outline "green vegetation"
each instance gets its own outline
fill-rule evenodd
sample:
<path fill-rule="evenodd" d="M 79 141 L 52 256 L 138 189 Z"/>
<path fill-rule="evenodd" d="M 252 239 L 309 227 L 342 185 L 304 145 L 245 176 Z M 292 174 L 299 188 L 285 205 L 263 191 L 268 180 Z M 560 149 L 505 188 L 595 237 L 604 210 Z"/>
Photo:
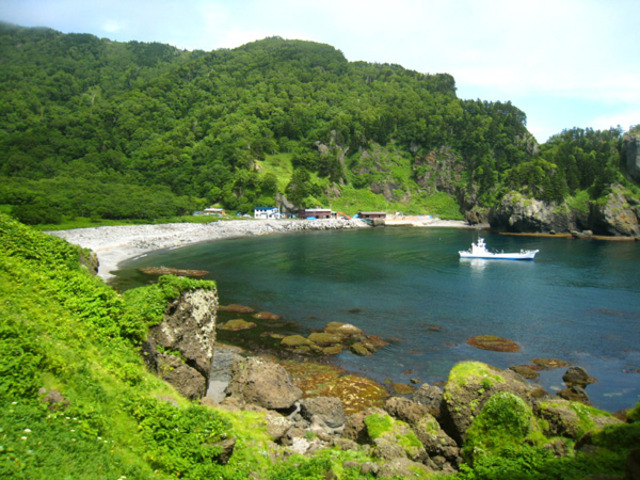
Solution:
<path fill-rule="evenodd" d="M 253 477 L 273 479 L 373 478 L 347 465 L 378 461 L 365 449 L 345 450 L 335 447 L 320 450 L 310 456 L 281 456 L 266 431 L 265 419 L 260 413 L 223 411 L 193 404 L 145 369 L 138 350 L 149 326 L 158 322 L 165 306 L 186 290 L 216 287 L 212 282 L 165 275 L 157 284 L 132 290 L 121 296 L 90 273 L 84 263 L 89 253 L 56 237 L 47 236 L 0 213 L 0 453 L 0 478 L 22 479 L 72 478 L 81 480 L 110 478 L 145 479 L 241 479 Z M 596 428 L 604 412 L 575 403 L 568 404 L 580 419 L 580 427 L 595 448 L 595 453 L 574 452 L 572 439 L 543 437 L 544 421 L 535 419 L 528 405 L 510 393 L 498 393 L 489 399 L 474 420 L 463 448 L 467 461 L 452 478 L 467 480 L 502 478 L 527 479 L 580 479 L 590 473 L 621 474 L 627 452 L 640 444 L 639 422 Z M 365 418 L 368 434 L 378 445 L 400 446 L 413 459 L 424 449 L 419 439 L 407 424 L 380 411 Z M 464 362 L 453 369 L 446 391 L 464 383 L 469 376 L 479 377 L 487 389 L 503 379 L 478 362 Z M 219 461 L 224 443 L 232 438 L 236 445 L 227 463 Z M 565 445 L 569 454 L 558 457 L 552 454 L 554 444 Z M 637 406 L 628 416 L 637 421 Z M 435 423 L 426 430 L 438 431 Z"/>
<path fill-rule="evenodd" d="M 448 74 L 426 75 L 394 65 L 349 62 L 333 46 L 273 37 L 232 50 L 187 52 L 156 43 L 119 43 L 83 34 L 65 34 L 42 28 L 30 29 L 0 23 L 0 48 L 4 62 L 0 74 L 0 185 L 0 209 L 29 224 L 58 224 L 76 219 L 151 221 L 158 218 L 180 216 L 216 203 L 231 211 L 249 212 L 256 206 L 274 204 L 278 192 L 300 207 L 331 206 L 352 215 L 358 210 L 383 210 L 457 218 L 472 205 L 490 207 L 509 190 L 515 190 L 552 202 L 587 191 L 591 202 L 606 193 L 611 182 L 626 182 L 620 171 L 621 132 L 572 129 L 554 137 L 539 149 L 526 128 L 526 115 L 510 103 L 457 99 L 454 79 Z"/>
<path fill-rule="evenodd" d="M 55 237 L 47 236 L 16 222 L 5 215 L 0 216 L 0 397 L 0 478 L 34 480 L 56 478 L 93 479 L 116 478 L 139 479 L 244 479 L 259 471 L 262 478 L 304 478 L 284 475 L 297 469 L 311 473 L 308 478 L 324 478 L 327 465 L 339 465 L 359 454 L 352 452 L 331 451 L 316 459 L 283 460 L 274 466 L 270 460 L 266 430 L 259 414 L 246 412 L 230 413 L 190 404 L 170 387 L 146 371 L 138 351 L 138 344 L 146 331 L 146 324 L 154 324 L 161 303 L 193 288 L 214 288 L 211 282 L 166 276 L 159 284 L 138 289 L 122 298 L 80 264 L 86 252 Z M 234 454 L 227 465 L 219 465 L 220 442 L 231 437 L 236 439 Z M 54 390 L 61 393 L 58 403 L 42 402 L 46 395 Z M 366 478 L 348 475 L 340 478 Z"/>

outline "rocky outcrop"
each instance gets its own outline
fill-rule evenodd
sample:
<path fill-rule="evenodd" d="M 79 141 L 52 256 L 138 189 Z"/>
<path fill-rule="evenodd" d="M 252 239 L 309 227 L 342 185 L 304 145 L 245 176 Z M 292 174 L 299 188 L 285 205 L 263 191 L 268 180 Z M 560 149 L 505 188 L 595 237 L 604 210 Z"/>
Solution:
<path fill-rule="evenodd" d="M 606 201 L 593 205 L 590 217 L 590 228 L 595 234 L 604 235 L 621 236 L 640 237 L 640 205 L 637 200 L 626 195 L 624 188 L 620 185 L 616 185 L 606 197 Z"/>
<path fill-rule="evenodd" d="M 603 201 L 589 203 L 583 211 L 572 208 L 566 203 L 548 203 L 525 196 L 517 192 L 510 192 L 503 197 L 499 205 L 491 209 L 489 216 L 489 222 L 492 228 L 501 231 L 521 233 L 573 233 L 579 237 L 581 231 L 589 231 L 586 237 L 590 237 L 592 233 L 596 235 L 613 236 L 640 237 L 640 203 L 635 199 L 627 194 L 624 188 L 620 185 L 614 185 Z"/>
<path fill-rule="evenodd" d="M 162 322 L 150 328 L 142 348 L 145 361 L 150 368 L 188 398 L 195 399 L 203 397 L 207 390 L 215 340 L 216 317 L 218 302 L 216 290 L 198 290 L 182 292 L 180 296 L 167 306 Z"/>
<path fill-rule="evenodd" d="M 623 136 L 622 157 L 623 167 L 624 167 L 628 175 L 636 181 L 640 183 L 640 134 L 628 132 Z"/>
<path fill-rule="evenodd" d="M 499 205 L 489 211 L 489 222 L 492 228 L 503 231 L 523 233 L 531 232 L 548 233 L 556 233 L 569 232 L 577 230 L 583 230 L 587 228 L 587 219 L 585 215 L 571 209 L 565 205 L 550 204 L 542 201 L 527 197 L 517 192 L 510 192 L 503 197 Z"/>

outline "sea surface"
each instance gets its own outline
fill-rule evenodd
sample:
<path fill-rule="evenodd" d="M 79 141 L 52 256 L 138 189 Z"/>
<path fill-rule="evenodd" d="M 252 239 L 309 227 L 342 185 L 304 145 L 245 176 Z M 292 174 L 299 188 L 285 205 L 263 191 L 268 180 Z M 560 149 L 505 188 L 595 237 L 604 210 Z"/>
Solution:
<path fill-rule="evenodd" d="M 461 360 L 478 360 L 501 368 L 528 363 L 534 358 L 558 358 L 583 367 L 599 381 L 585 388 L 594 406 L 611 411 L 634 406 L 640 396 L 640 244 L 635 242 L 613 242 L 556 238 L 506 236 L 480 231 L 491 250 L 541 249 L 535 261 L 459 260 L 458 250 L 467 249 L 479 234 L 474 230 L 445 228 L 387 227 L 383 228 L 300 233 L 222 240 L 151 253 L 122 264 L 113 283 L 120 290 L 148 283 L 153 278 L 136 271 L 143 266 L 162 266 L 209 270 L 209 278 L 217 282 L 221 304 L 241 304 L 282 315 L 282 322 L 262 324 L 252 333 L 219 334 L 225 341 L 249 344 L 259 342 L 259 333 L 267 331 L 307 334 L 333 321 L 349 322 L 390 342 L 371 357 L 358 357 L 346 351 L 334 358 L 337 364 L 380 381 L 408 383 L 411 378 L 429 382 L 445 381 L 451 367 Z M 517 342 L 521 348 L 516 354 L 480 350 L 465 343 L 471 336 L 487 334 L 501 336 Z M 544 371 L 536 382 L 552 392 L 565 388 L 561 378 L 566 368 Z"/>

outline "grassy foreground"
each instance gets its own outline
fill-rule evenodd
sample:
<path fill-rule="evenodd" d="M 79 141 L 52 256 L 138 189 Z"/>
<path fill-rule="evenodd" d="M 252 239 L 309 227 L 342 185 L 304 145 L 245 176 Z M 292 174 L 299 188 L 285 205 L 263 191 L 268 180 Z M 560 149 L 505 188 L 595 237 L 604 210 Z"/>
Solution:
<path fill-rule="evenodd" d="M 0 478 L 40 480 L 44 479 L 239 479 L 252 478 L 275 479 L 374 478 L 343 466 L 345 462 L 370 460 L 364 450 L 323 449 L 310 458 L 285 454 L 270 442 L 261 413 L 221 411 L 188 402 L 166 384 L 146 371 L 137 350 L 149 326 L 158 322 L 168 299 L 174 298 L 182 291 L 195 288 L 215 288 L 215 283 L 164 276 L 158 284 L 133 290 L 122 297 L 83 266 L 89 253 L 58 238 L 47 236 L 0 214 Z M 598 458 L 579 455 L 558 460 L 523 433 L 519 438 L 509 431 L 491 437 L 501 426 L 498 416 L 487 414 L 475 427 L 477 433 L 469 447 L 473 450 L 473 467 L 465 465 L 456 478 L 472 480 L 496 478 L 583 478 L 595 468 L 601 473 L 621 474 L 628 449 L 640 445 L 639 422 L 607 431 L 597 439 L 601 452 Z M 236 439 L 235 451 L 227 465 L 218 464 L 219 442 L 232 436 Z M 500 444 L 485 445 L 480 439 L 493 438 Z M 631 419 L 640 421 L 638 406 Z"/>

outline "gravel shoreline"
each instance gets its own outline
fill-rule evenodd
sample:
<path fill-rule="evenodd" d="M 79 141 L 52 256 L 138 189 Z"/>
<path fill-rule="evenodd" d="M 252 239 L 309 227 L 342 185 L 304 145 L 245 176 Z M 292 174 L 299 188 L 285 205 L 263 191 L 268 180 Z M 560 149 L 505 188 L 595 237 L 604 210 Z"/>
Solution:
<path fill-rule="evenodd" d="M 125 260 L 156 250 L 178 247 L 200 242 L 222 239 L 316 230 L 331 230 L 369 227 L 366 223 L 357 219 L 332 219 L 330 220 L 245 220 L 219 221 L 205 224 L 189 223 L 180 223 L 153 225 L 108 226 L 46 232 L 52 235 L 65 239 L 69 242 L 94 251 L 99 259 L 98 275 L 107 282 L 115 276 L 111 273 L 118 269 L 118 265 Z"/>
<path fill-rule="evenodd" d="M 173 248 L 206 241 L 251 236 L 261 236 L 282 233 L 318 230 L 332 230 L 370 227 L 367 223 L 359 219 L 331 219 L 329 220 L 244 220 L 220 221 L 203 224 L 195 223 L 179 223 L 151 225 L 108 226 L 45 232 L 64 239 L 71 243 L 94 251 L 98 257 L 99 265 L 98 275 L 107 282 L 114 278 L 113 271 L 117 270 L 120 263 L 128 259 L 153 251 L 168 248 Z M 465 221 L 444 221 L 437 219 L 426 221 L 417 221 L 412 217 L 397 222 L 389 221 L 389 226 L 395 225 L 399 226 L 446 227 L 469 228 Z"/>

